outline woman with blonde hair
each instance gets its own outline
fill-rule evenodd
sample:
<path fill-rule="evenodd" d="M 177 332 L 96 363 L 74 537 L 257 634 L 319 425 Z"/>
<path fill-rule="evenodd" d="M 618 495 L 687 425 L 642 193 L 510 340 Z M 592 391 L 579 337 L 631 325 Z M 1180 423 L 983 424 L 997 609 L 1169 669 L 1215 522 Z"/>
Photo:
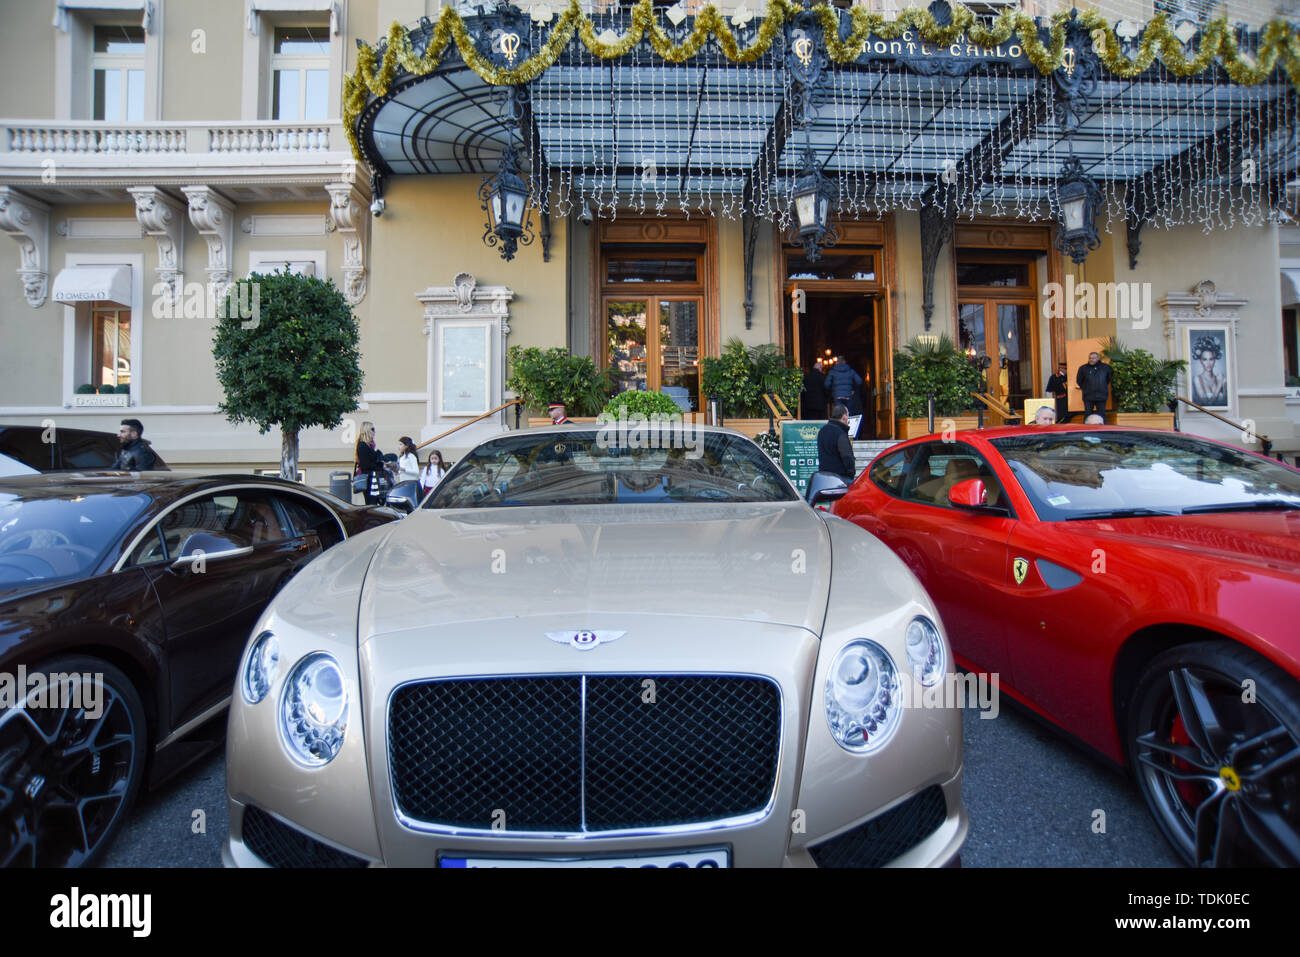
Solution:
<path fill-rule="evenodd" d="M 379 502 L 379 483 L 378 476 L 384 468 L 382 454 L 375 448 L 375 428 L 372 422 L 367 421 L 362 424 L 356 447 L 354 476 L 365 476 L 365 481 L 361 490 L 366 504 L 373 505 Z"/>

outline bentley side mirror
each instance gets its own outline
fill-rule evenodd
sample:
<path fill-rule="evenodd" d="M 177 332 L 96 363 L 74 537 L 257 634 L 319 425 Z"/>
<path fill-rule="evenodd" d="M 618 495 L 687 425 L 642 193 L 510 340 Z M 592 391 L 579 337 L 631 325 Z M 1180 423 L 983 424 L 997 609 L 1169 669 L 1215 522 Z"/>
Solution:
<path fill-rule="evenodd" d="M 985 507 L 988 503 L 987 489 L 983 480 L 975 478 L 961 481 L 952 486 L 948 493 L 948 500 L 951 505 L 958 508 L 969 509 Z"/>

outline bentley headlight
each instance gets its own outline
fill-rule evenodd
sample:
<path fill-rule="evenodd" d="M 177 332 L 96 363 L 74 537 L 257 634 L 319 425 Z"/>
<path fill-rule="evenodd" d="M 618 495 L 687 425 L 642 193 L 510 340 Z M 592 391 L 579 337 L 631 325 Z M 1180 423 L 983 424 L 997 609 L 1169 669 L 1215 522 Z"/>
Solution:
<path fill-rule="evenodd" d="M 931 687 L 941 680 L 946 668 L 946 657 L 942 641 L 936 625 L 927 617 L 919 616 L 910 621 L 906 633 L 906 650 L 913 676 L 922 686 Z"/>
<path fill-rule="evenodd" d="M 888 652 L 877 642 L 865 639 L 855 639 L 840 650 L 833 661 L 825 688 L 827 719 L 832 735 L 841 746 L 853 752 L 864 753 L 876 750 L 887 741 L 899 723 L 902 707 L 898 670 Z"/>
<path fill-rule="evenodd" d="M 307 767 L 320 767 L 332 760 L 341 748 L 348 720 L 348 704 L 343 675 L 335 659 L 325 653 L 314 653 L 302 659 L 294 668 L 287 679 L 282 698 L 280 728 L 282 741 L 290 756 Z"/>
<path fill-rule="evenodd" d="M 241 682 L 244 699 L 250 704 L 257 704 L 266 697 L 278 671 L 279 655 L 278 640 L 274 634 L 264 630 L 255 640 L 247 658 Z"/>

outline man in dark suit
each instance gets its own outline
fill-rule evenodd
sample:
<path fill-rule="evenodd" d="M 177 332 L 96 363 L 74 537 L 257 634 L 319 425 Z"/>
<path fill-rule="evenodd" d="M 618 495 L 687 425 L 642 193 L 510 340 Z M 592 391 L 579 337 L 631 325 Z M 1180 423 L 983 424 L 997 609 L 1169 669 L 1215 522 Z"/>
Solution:
<path fill-rule="evenodd" d="M 852 409 L 859 404 L 857 397 L 857 390 L 862 385 L 864 380 L 848 363 L 842 355 L 825 377 L 824 383 L 828 398 L 831 402 L 844 405 L 846 409 Z M 861 408 L 855 410 L 854 414 L 860 414 Z"/>
<path fill-rule="evenodd" d="M 1087 364 L 1080 367 L 1076 376 L 1076 384 L 1081 388 L 1084 407 L 1084 415 L 1095 414 L 1104 414 L 1109 394 L 1111 379 L 1111 369 L 1109 365 L 1101 362 L 1099 353 L 1091 352 Z"/>
<path fill-rule="evenodd" d="M 816 419 L 826 417 L 827 396 L 824 384 L 824 375 L 815 361 L 804 374 L 803 381 L 803 390 L 801 396 L 802 407 L 801 416 L 805 419 Z"/>
<path fill-rule="evenodd" d="M 1058 363 L 1056 372 L 1048 379 L 1045 391 L 1055 399 L 1056 424 L 1062 424 L 1069 419 L 1068 402 L 1068 367 L 1065 361 Z"/>
<path fill-rule="evenodd" d="M 831 407 L 830 419 L 818 434 L 819 471 L 842 475 L 847 482 L 852 482 L 856 474 L 856 466 L 853 448 L 848 433 L 848 426 L 849 415 L 847 407 L 841 404 L 837 404 Z"/>

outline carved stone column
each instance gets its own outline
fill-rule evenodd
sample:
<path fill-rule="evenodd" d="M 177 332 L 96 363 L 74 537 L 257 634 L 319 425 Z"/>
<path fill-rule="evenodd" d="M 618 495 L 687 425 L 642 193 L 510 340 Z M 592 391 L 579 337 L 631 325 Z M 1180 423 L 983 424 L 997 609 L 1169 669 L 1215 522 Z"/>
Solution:
<path fill-rule="evenodd" d="M 233 240 L 234 204 L 208 186 L 191 186 L 181 188 L 188 200 L 188 210 L 190 221 L 208 245 L 208 265 L 206 271 L 218 301 L 223 300 L 233 279 Z"/>
<path fill-rule="evenodd" d="M 145 186 L 127 188 L 135 201 L 137 218 L 146 233 L 157 240 L 159 261 L 156 271 L 158 280 L 175 303 L 183 293 L 183 225 L 185 217 L 182 205 L 170 196 L 156 187 Z"/>
<path fill-rule="evenodd" d="M 324 185 L 330 196 L 330 221 L 343 239 L 343 259 L 344 295 L 349 304 L 357 305 L 365 298 L 367 291 L 367 277 L 366 256 L 370 215 L 363 195 L 353 183 L 339 182 Z"/>
<path fill-rule="evenodd" d="M 49 278 L 48 266 L 49 252 L 49 206 L 6 187 L 0 187 L 0 227 L 18 243 L 20 252 L 20 264 L 18 270 L 23 282 L 25 298 L 30 306 L 38 307 L 44 304 L 48 296 Z"/>

